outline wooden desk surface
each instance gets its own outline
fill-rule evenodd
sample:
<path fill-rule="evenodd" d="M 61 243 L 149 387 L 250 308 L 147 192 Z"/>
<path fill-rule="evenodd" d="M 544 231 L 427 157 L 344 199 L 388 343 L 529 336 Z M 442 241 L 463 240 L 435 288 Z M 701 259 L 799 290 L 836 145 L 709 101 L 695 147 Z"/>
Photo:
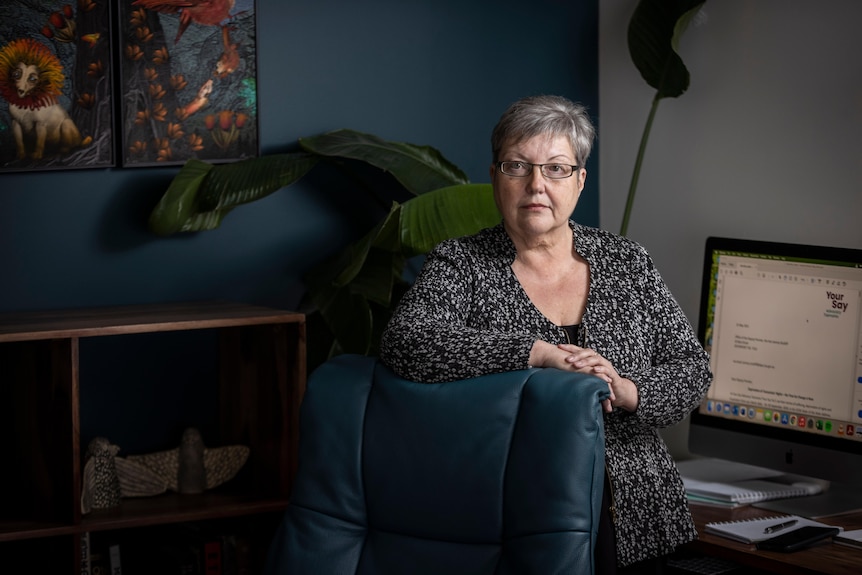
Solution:
<path fill-rule="evenodd" d="M 813 575 L 817 574 L 838 575 L 860 575 L 862 571 L 862 550 L 828 542 L 799 551 L 790 553 L 769 552 L 756 550 L 755 546 L 738 542 L 722 537 L 706 533 L 703 526 L 708 522 L 731 521 L 776 515 L 775 512 L 748 506 L 735 509 L 729 509 L 693 504 L 690 507 L 700 538 L 685 548 L 705 554 L 724 558 L 743 565 L 769 572 L 791 575 Z M 817 520 L 822 522 L 844 527 L 845 530 L 862 529 L 862 511 L 849 514 L 833 516 Z"/>

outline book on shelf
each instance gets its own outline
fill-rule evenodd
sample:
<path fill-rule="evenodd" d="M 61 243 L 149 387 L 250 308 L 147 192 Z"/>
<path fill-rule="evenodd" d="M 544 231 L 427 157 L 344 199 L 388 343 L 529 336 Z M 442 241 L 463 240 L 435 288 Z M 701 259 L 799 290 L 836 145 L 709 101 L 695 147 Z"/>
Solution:
<path fill-rule="evenodd" d="M 204 545 L 204 573 L 207 575 L 222 575 L 222 554 L 221 541 L 217 540 L 207 540 Z"/>
<path fill-rule="evenodd" d="M 707 533 L 717 535 L 737 541 L 751 544 L 766 540 L 781 534 L 790 532 L 806 525 L 825 527 L 833 527 L 824 523 L 795 515 L 782 515 L 732 521 L 706 523 L 704 531 Z"/>
<path fill-rule="evenodd" d="M 132 529 L 119 533 L 100 532 L 89 534 L 86 540 L 89 544 L 89 561 L 81 563 L 81 575 L 233 575 L 250 575 L 248 537 L 242 533 L 224 532 L 197 524 L 182 523 L 162 526 L 156 529 Z M 84 571 L 85 564 L 90 567 L 89 573 Z M 84 552 L 82 539 L 82 557 Z"/>
<path fill-rule="evenodd" d="M 80 575 L 91 575 L 92 571 L 91 566 L 90 532 L 85 532 L 81 534 L 80 541 Z"/>
<path fill-rule="evenodd" d="M 120 544 L 114 544 L 109 547 L 110 567 L 110 575 L 122 575 L 121 556 Z"/>
<path fill-rule="evenodd" d="M 753 466 L 749 466 L 715 459 L 696 459 L 678 462 L 677 466 L 681 476 L 690 502 L 730 507 L 771 500 L 814 495 L 820 493 L 823 489 L 820 483 L 795 476 Z"/>

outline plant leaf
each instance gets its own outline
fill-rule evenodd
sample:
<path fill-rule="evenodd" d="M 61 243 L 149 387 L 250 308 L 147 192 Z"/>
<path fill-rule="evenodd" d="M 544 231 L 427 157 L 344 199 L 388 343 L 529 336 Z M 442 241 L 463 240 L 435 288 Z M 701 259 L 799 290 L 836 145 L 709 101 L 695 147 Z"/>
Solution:
<path fill-rule="evenodd" d="M 397 232 L 401 205 L 394 202 L 392 208 L 385 218 L 363 237 L 354 243 L 349 245 L 336 256 L 322 262 L 313 268 L 306 274 L 304 279 L 311 292 L 324 289 L 345 287 L 353 282 L 364 266 L 371 250 L 377 248 L 393 253 L 400 253 L 400 244 L 395 244 L 401 240 Z"/>
<path fill-rule="evenodd" d="M 309 294 L 337 343 L 333 349 L 350 349 L 357 353 L 365 353 L 376 348 L 377 337 L 394 305 L 393 294 L 399 297 L 406 258 L 426 253 L 438 243 L 446 239 L 476 232 L 499 222 L 500 218 L 490 184 L 466 184 L 438 189 L 411 199 L 401 204 L 394 203 L 387 217 L 360 240 L 346 248 L 337 257 L 318 266 L 306 275 Z M 368 306 L 372 303 L 381 306 L 377 314 Z M 353 312 L 348 304 L 356 306 Z"/>
<path fill-rule="evenodd" d="M 628 32 L 628 46 L 632 60 L 646 82 L 658 91 L 657 98 L 678 97 L 686 91 L 690 82 L 690 75 L 678 53 L 679 39 L 706 0 L 640 0 L 629 23 Z"/>
<path fill-rule="evenodd" d="M 316 156 L 304 153 L 289 153 L 251 158 L 232 163 L 215 166 L 207 176 L 200 198 L 201 208 L 206 209 L 221 209 L 227 207 L 233 207 L 260 199 L 298 180 L 308 172 L 320 160 Z"/>
<path fill-rule="evenodd" d="M 402 204 L 400 220 L 401 232 L 401 248 L 405 258 L 426 253 L 438 243 L 446 239 L 471 234 L 500 222 L 501 217 L 494 200 L 491 184 L 467 184 L 443 188 L 411 199 Z"/>
<path fill-rule="evenodd" d="M 456 166 L 450 162 L 435 148 L 428 146 L 420 146 L 408 143 L 386 141 L 376 136 L 348 129 L 342 129 L 316 136 L 300 139 L 300 144 L 304 150 L 323 156 L 348 158 L 363 161 L 390 173 L 411 193 L 418 195 L 440 188 L 453 185 L 470 183 L 468 177 Z"/>
<path fill-rule="evenodd" d="M 160 235 L 168 235 L 180 231 L 203 231 L 217 228 L 226 214 L 239 205 L 260 199 L 300 179 L 319 161 L 319 157 L 306 153 L 290 153 L 251 158 L 228 164 L 212 165 L 194 159 L 187 161 L 151 214 L 149 220 L 150 229 Z"/>
<path fill-rule="evenodd" d="M 194 159 L 189 159 L 171 182 L 168 189 L 151 213 L 148 221 L 150 230 L 159 235 L 166 236 L 178 232 L 195 212 L 196 208 L 196 199 L 200 185 L 213 166 L 204 162 Z"/>

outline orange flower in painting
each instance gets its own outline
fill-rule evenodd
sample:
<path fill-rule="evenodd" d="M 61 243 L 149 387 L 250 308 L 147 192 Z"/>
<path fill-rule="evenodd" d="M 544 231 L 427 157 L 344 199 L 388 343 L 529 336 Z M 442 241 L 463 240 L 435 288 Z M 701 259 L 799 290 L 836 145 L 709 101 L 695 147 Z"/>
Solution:
<path fill-rule="evenodd" d="M 101 60 L 94 61 L 96 62 L 91 62 L 88 66 L 87 75 L 91 77 L 100 77 L 103 72 L 103 65 Z"/>
<path fill-rule="evenodd" d="M 138 40 L 145 43 L 149 42 L 153 38 L 153 34 L 147 26 L 142 26 L 135 29 L 135 33 Z"/>
<path fill-rule="evenodd" d="M 149 110 L 145 109 L 146 110 L 138 111 L 136 114 L 134 122 L 137 125 L 144 125 L 148 123 L 150 119 L 150 114 Z"/>
<path fill-rule="evenodd" d="M 87 34 L 82 36 L 81 39 L 88 44 L 91 48 L 95 46 L 101 36 L 100 33 L 93 33 Z"/>
<path fill-rule="evenodd" d="M 80 10 L 84 12 L 89 12 L 97 6 L 93 0 L 78 0 L 78 6 Z"/>
<path fill-rule="evenodd" d="M 177 74 L 179 75 L 174 75 L 170 77 L 170 84 L 173 90 L 178 91 L 183 89 L 187 86 L 187 82 L 185 78 L 182 74 Z"/>
<path fill-rule="evenodd" d="M 162 47 L 164 48 L 159 48 L 154 51 L 153 59 L 152 59 L 154 63 L 159 64 L 165 64 L 170 60 L 170 56 L 166 48 Z"/>
<path fill-rule="evenodd" d="M 226 131 L 230 129 L 233 123 L 234 112 L 230 110 L 223 110 L 218 112 L 219 126 L 222 130 Z"/>
<path fill-rule="evenodd" d="M 236 113 L 231 110 L 223 110 L 218 113 L 216 117 L 210 115 L 205 118 L 205 124 L 208 130 L 210 130 L 213 141 L 220 149 L 226 150 L 239 138 L 240 130 L 249 120 L 249 116 L 244 113 Z M 218 125 L 216 129 L 216 121 Z"/>
<path fill-rule="evenodd" d="M 159 102 L 153 106 L 152 117 L 156 120 L 162 122 L 166 121 L 167 113 L 167 109 L 163 103 Z"/>
<path fill-rule="evenodd" d="M 66 20 L 59 12 L 54 12 L 50 15 L 49 20 L 50 24 L 56 28 L 64 28 Z"/>
<path fill-rule="evenodd" d="M 186 120 L 187 119 L 189 115 L 184 108 L 177 108 L 176 110 L 175 108 L 174 116 L 180 121 Z"/>
<path fill-rule="evenodd" d="M 50 37 L 62 42 L 72 43 L 75 39 L 76 33 L 76 24 L 74 20 L 70 20 L 71 15 L 65 15 L 58 12 L 52 12 L 48 18 L 48 22 L 52 28 Z M 71 14 L 71 7 L 69 11 Z"/>
<path fill-rule="evenodd" d="M 167 127 L 167 133 L 168 137 L 175 140 L 184 137 L 185 135 L 181 125 L 177 123 L 169 123 Z"/>
<path fill-rule="evenodd" d="M 166 92 L 160 84 L 150 84 L 148 88 L 149 93 L 152 98 L 158 100 L 162 99 L 166 94 Z"/>
<path fill-rule="evenodd" d="M 77 100 L 78 106 L 84 109 L 91 109 L 95 102 L 95 96 L 91 93 L 83 93 Z"/>
<path fill-rule="evenodd" d="M 67 19 L 68 18 L 72 18 L 73 16 L 73 11 L 71 5 L 67 4 L 63 6 L 63 12 Z"/>
<path fill-rule="evenodd" d="M 170 145 L 170 140 L 167 138 L 156 138 L 153 143 L 157 151 L 157 161 L 166 161 L 172 159 L 172 151 Z"/>
<path fill-rule="evenodd" d="M 129 23 L 133 27 L 141 26 L 145 24 L 147 19 L 146 13 L 143 9 L 139 9 L 134 11 L 130 14 Z"/>
<path fill-rule="evenodd" d="M 134 61 L 140 60 L 144 55 L 142 51 L 138 45 L 127 44 L 125 48 L 125 54 L 127 59 Z"/>
<path fill-rule="evenodd" d="M 202 137 L 196 134 L 190 134 L 188 137 L 188 142 L 190 147 L 192 151 L 199 151 L 203 149 L 203 141 Z"/>
<path fill-rule="evenodd" d="M 149 82 L 153 82 L 158 79 L 158 73 L 155 68 L 147 67 L 144 71 L 144 75 L 145 79 Z"/>
<path fill-rule="evenodd" d="M 138 155 L 142 154 L 146 151 L 147 147 L 147 143 L 142 141 L 138 140 L 133 142 L 129 148 L 130 153 L 133 155 Z"/>

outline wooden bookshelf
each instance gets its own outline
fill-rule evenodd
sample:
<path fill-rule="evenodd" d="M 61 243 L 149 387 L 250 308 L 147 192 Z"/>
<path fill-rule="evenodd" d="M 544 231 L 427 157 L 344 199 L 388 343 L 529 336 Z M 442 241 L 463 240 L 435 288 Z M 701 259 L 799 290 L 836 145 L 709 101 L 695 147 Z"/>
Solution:
<path fill-rule="evenodd" d="M 17 553 L 16 547 L 54 549 L 49 567 L 60 573 L 80 573 L 80 541 L 83 533 L 129 530 L 190 522 L 205 522 L 281 514 L 287 504 L 297 463 L 298 417 L 306 379 L 306 339 L 304 314 L 229 302 L 196 302 L 188 303 L 0 314 L 0 434 L 13 440 L 3 469 L 15 471 L 0 474 L 0 558 Z M 195 415 L 210 424 L 207 446 L 239 444 L 249 446 L 250 456 L 240 473 L 222 486 L 199 495 L 168 493 L 146 498 L 124 498 L 118 507 L 81 514 L 80 501 L 88 433 L 102 421 L 89 421 L 93 410 L 84 409 L 102 364 L 114 360 L 112 351 L 99 356 L 99 346 L 90 349 L 91 342 L 111 338 L 111 349 L 129 348 L 136 360 L 128 362 L 129 370 L 159 362 L 163 357 L 144 348 L 167 336 L 196 337 L 193 356 L 183 357 L 183 349 L 175 350 L 187 371 L 196 362 L 211 365 L 212 370 L 200 369 L 203 413 Z M 152 400 L 160 389 L 130 379 L 116 392 Z M 122 402 L 128 413 L 111 413 L 115 417 L 158 426 L 160 417 L 140 417 L 133 402 Z M 171 381 L 171 369 L 158 382 L 180 396 L 186 380 Z M 98 428 L 98 434 L 110 438 L 113 430 Z M 153 429 L 140 429 L 141 434 L 153 433 Z M 147 334 L 145 341 L 132 334 Z M 257 542 L 262 549 L 269 540 Z"/>

